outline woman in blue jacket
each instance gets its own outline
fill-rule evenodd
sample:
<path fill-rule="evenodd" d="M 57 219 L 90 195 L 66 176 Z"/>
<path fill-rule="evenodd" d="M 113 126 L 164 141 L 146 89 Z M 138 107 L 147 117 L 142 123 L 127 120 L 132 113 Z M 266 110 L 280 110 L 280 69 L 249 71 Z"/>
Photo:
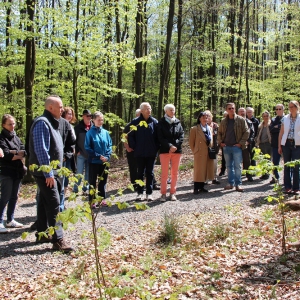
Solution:
<path fill-rule="evenodd" d="M 112 151 L 112 141 L 108 131 L 102 128 L 104 120 L 104 116 L 100 111 L 96 111 L 93 116 L 93 120 L 94 124 L 91 128 L 86 134 L 84 147 L 88 154 L 89 168 L 89 184 L 95 188 L 97 179 L 99 176 L 98 185 L 98 195 L 106 199 L 106 186 L 108 174 L 107 170 L 108 168 L 105 163 L 109 161 Z M 90 202 L 93 198 L 93 195 L 89 195 Z M 105 204 L 103 201 L 100 203 Z"/>

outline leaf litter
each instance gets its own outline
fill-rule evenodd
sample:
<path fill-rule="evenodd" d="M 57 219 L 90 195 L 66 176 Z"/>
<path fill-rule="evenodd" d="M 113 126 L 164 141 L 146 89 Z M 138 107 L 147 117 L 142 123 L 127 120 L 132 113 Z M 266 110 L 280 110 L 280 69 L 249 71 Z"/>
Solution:
<path fill-rule="evenodd" d="M 281 231 L 280 214 L 275 206 L 253 206 L 233 203 L 222 208 L 215 207 L 203 212 L 197 211 L 176 216 L 179 225 L 180 241 L 174 244 L 165 245 L 158 242 L 163 225 L 161 220 L 146 221 L 132 228 L 133 234 L 112 234 L 111 243 L 101 254 L 101 258 L 107 285 L 106 292 L 110 294 L 112 299 L 280 299 L 300 299 L 300 252 L 291 250 L 284 256 L 281 252 Z M 5 275 L 0 278 L 0 299 L 100 299 L 96 283 L 92 241 L 86 237 L 80 240 L 76 252 L 67 257 L 61 254 L 54 254 L 43 257 L 29 257 L 34 260 L 43 259 L 42 264 L 56 267 L 50 270 L 46 269 L 41 274 L 21 277 Z M 288 212 L 286 218 L 288 222 L 288 234 L 287 241 L 299 240 L 299 212 Z M 110 181 L 110 188 L 121 187 L 127 176 L 120 161 L 119 172 L 123 172 L 123 176 L 110 174 L 114 178 Z M 181 179 L 190 181 L 192 177 L 191 168 L 183 168 L 180 172 Z M 186 166 L 191 161 L 185 158 Z"/>

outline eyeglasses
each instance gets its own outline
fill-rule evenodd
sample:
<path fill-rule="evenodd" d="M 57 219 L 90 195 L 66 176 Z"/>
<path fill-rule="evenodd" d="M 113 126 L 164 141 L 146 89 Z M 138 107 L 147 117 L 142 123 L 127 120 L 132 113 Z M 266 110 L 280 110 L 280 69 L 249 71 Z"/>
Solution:
<path fill-rule="evenodd" d="M 282 108 L 277 108 L 274 110 L 282 110 Z"/>
<path fill-rule="evenodd" d="M 298 108 L 295 106 L 289 106 L 289 109 L 294 108 Z"/>
<path fill-rule="evenodd" d="M 83 115 L 87 117 L 92 117 L 92 115 Z"/>
<path fill-rule="evenodd" d="M 231 107 L 226 109 L 233 110 L 236 108 L 232 107 Z"/>

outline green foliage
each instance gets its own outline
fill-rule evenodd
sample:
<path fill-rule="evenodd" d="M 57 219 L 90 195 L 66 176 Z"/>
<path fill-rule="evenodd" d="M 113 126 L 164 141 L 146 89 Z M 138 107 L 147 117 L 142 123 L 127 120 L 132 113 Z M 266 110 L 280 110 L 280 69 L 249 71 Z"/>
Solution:
<path fill-rule="evenodd" d="M 181 241 L 180 234 L 180 228 L 178 219 L 173 215 L 169 215 L 165 214 L 164 219 L 162 230 L 159 237 L 159 241 L 166 244 L 175 244 L 180 242 Z"/>
<path fill-rule="evenodd" d="M 230 233 L 229 227 L 223 224 L 217 224 L 217 225 L 212 227 L 208 229 L 208 233 L 206 237 L 206 242 L 210 244 L 212 244 L 218 241 L 222 241 L 228 238 Z"/>

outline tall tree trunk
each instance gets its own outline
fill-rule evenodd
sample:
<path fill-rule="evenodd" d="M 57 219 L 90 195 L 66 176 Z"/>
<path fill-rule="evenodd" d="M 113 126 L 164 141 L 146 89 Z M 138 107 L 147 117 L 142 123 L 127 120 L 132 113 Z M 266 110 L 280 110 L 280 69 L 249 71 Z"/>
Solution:
<path fill-rule="evenodd" d="M 26 0 L 26 5 L 27 13 L 29 21 L 26 28 L 27 34 L 28 36 L 25 41 L 26 52 L 25 61 L 25 77 L 25 97 L 26 119 L 26 130 L 30 130 L 29 129 L 32 123 L 33 117 L 32 105 L 33 101 L 32 102 L 33 96 L 33 89 L 35 73 L 36 61 L 36 56 L 35 41 L 33 37 L 34 30 L 33 28 L 35 12 L 35 3 L 30 0 Z M 25 182 L 30 180 L 31 176 L 29 174 L 24 178 Z"/>
<path fill-rule="evenodd" d="M 143 0 L 138 0 L 137 7 L 136 22 L 136 26 L 135 47 L 135 55 L 137 59 L 141 58 L 143 54 L 143 21 L 142 23 L 143 17 Z M 142 92 L 142 66 L 143 66 L 142 62 L 136 62 L 134 81 L 135 81 L 135 93 L 139 96 L 141 96 Z M 140 98 L 136 98 L 136 108 L 139 108 L 141 102 Z"/>
<path fill-rule="evenodd" d="M 166 47 L 165 51 L 163 67 L 162 74 L 160 81 L 160 88 L 159 92 L 158 107 L 157 116 L 159 119 L 162 115 L 162 107 L 164 102 L 165 90 L 168 80 L 169 67 L 170 55 L 170 48 L 172 35 L 173 27 L 173 20 L 175 12 L 175 0 L 170 0 L 169 9 L 169 13 L 167 25 L 167 30 Z"/>
<path fill-rule="evenodd" d="M 181 53 L 181 43 L 182 23 L 182 16 L 183 0 L 178 0 L 178 8 L 177 29 L 177 33 L 178 41 L 177 45 L 176 62 L 176 69 L 175 90 L 175 97 L 174 104 L 177 109 L 177 113 L 178 117 L 180 116 L 181 104 L 181 80 L 182 74 Z"/>
<path fill-rule="evenodd" d="M 246 99 L 249 106 L 250 104 L 250 98 L 249 79 L 249 47 L 250 29 L 249 10 L 249 3 L 247 3 L 246 10 L 246 26 L 245 33 L 246 31 L 245 48 L 245 53 L 246 51 L 245 60 L 245 75 L 246 93 Z"/>
<path fill-rule="evenodd" d="M 235 102 L 236 96 L 236 92 L 235 71 L 235 30 L 236 10 L 236 1 L 234 0 L 230 0 L 229 22 L 230 34 L 230 40 L 229 42 L 231 50 L 231 55 L 229 71 L 229 75 L 232 79 L 231 82 L 231 86 L 229 89 L 229 102 Z"/>

